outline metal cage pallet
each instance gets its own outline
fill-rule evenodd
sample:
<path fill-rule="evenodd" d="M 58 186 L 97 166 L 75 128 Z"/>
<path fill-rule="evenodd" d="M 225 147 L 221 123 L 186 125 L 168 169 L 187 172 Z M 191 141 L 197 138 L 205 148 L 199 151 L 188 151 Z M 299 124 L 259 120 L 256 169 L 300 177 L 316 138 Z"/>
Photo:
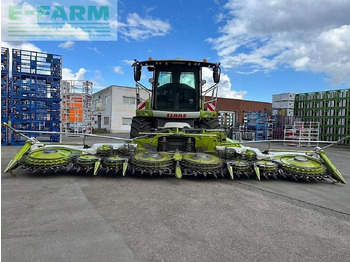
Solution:
<path fill-rule="evenodd" d="M 235 111 L 220 111 L 218 112 L 218 116 L 219 122 L 221 127 L 231 127 L 235 126 L 237 122 L 237 118 L 236 113 Z"/>
<path fill-rule="evenodd" d="M 268 117 L 266 113 L 248 113 L 245 115 L 246 121 L 246 125 L 248 130 L 254 130 L 255 132 L 255 140 L 263 140 L 267 139 L 268 123 Z"/>
<path fill-rule="evenodd" d="M 62 100 L 61 105 L 61 113 L 62 119 L 61 128 L 62 132 L 73 133 L 85 133 L 89 134 L 92 133 L 92 123 L 93 119 L 92 114 L 92 102 L 93 84 L 91 81 L 81 80 L 63 80 L 61 84 L 61 96 Z"/>
<path fill-rule="evenodd" d="M 296 121 L 293 125 L 289 125 L 285 126 L 284 133 L 284 139 L 287 140 L 293 140 L 293 142 L 284 142 L 285 145 L 295 145 L 300 147 L 301 146 L 310 146 L 315 143 L 318 145 L 318 142 L 313 142 L 315 141 L 319 141 L 320 127 L 319 122 L 306 122 Z M 296 143 L 295 140 L 299 140 Z"/>

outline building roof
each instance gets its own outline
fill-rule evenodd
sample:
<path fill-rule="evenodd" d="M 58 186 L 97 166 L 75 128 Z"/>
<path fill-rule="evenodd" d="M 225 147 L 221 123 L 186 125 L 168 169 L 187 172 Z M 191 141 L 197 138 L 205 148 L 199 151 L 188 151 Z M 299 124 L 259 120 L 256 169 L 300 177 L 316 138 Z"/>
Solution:
<path fill-rule="evenodd" d="M 116 85 L 111 85 L 107 87 L 105 87 L 105 88 L 98 91 L 93 94 L 97 94 L 101 92 L 105 92 L 109 89 L 116 88 L 124 88 L 135 89 L 135 87 L 124 86 Z"/>

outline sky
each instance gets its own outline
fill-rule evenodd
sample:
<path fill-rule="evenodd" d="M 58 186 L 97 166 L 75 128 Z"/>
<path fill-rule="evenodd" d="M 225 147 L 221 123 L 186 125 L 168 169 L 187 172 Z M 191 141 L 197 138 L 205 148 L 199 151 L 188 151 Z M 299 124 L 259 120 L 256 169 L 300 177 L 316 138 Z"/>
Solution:
<path fill-rule="evenodd" d="M 222 73 L 219 88 L 219 96 L 249 100 L 271 102 L 273 94 L 290 92 L 299 93 L 350 88 L 350 0 L 209 0 L 205 1 L 193 0 L 170 1 L 96 0 L 85 0 L 88 4 L 115 5 L 111 17 L 115 31 L 115 39 L 105 41 L 95 41 L 94 39 L 73 37 L 59 41 L 6 41 L 2 35 L 2 46 L 59 54 L 63 56 L 63 79 L 82 79 L 95 81 L 95 92 L 110 85 L 135 86 L 131 64 L 134 59 L 147 60 L 150 56 L 154 59 L 172 59 L 176 58 L 200 60 L 206 58 L 209 62 L 221 63 Z M 8 5 L 37 5 L 40 1 L 8 0 L 2 7 L 2 13 L 7 12 Z M 147 86 L 150 75 L 144 72 L 143 81 Z M 2 14 L 2 33 L 8 22 Z M 203 74 L 209 81 L 212 74 L 208 71 Z M 57 1 L 51 5 L 58 5 L 66 1 Z"/>

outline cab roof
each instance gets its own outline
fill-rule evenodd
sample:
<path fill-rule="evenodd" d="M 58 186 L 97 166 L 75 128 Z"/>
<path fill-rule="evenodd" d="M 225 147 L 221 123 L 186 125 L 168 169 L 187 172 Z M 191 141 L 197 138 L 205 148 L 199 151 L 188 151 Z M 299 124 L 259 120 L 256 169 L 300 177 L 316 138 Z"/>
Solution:
<path fill-rule="evenodd" d="M 137 61 L 135 58 L 135 61 L 132 66 L 140 65 L 143 66 L 153 66 L 172 65 L 192 66 L 207 67 L 212 68 L 221 66 L 220 65 L 220 63 L 213 63 L 201 61 L 192 60 L 172 59 L 166 60 L 168 59 L 160 60 L 155 60 Z"/>

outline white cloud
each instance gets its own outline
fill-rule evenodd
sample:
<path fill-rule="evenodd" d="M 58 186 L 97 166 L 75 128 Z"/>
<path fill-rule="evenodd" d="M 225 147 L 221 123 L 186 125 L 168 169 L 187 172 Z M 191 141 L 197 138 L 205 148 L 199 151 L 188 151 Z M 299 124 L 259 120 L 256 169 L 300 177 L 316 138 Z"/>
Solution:
<path fill-rule="evenodd" d="M 97 47 L 93 47 L 92 49 L 92 47 L 88 47 L 89 50 L 93 51 L 98 54 L 102 54 L 98 49 Z"/>
<path fill-rule="evenodd" d="M 93 92 L 95 93 L 101 90 L 106 88 L 107 87 L 103 85 L 98 82 L 93 81 Z"/>
<path fill-rule="evenodd" d="M 334 86 L 344 84 L 350 86 L 350 6 L 349 1 L 345 0 L 332 1 L 334 0 L 313 1 L 297 0 L 292 1 L 272 0 L 261 1 L 257 0 L 231 0 L 224 6 L 227 11 L 226 24 L 218 29 L 221 34 L 218 38 L 210 38 L 206 40 L 213 45 L 220 57 L 223 67 L 235 69 L 239 73 L 252 73 L 260 71 L 266 72 L 287 66 L 298 71 L 306 70 L 318 73 L 324 73 L 329 76 Z"/>
<path fill-rule="evenodd" d="M 84 77 L 84 76 L 87 71 L 85 68 L 81 68 L 77 71 L 79 72 L 74 73 L 71 69 L 67 68 L 63 68 L 62 71 L 62 80 L 85 80 Z"/>
<path fill-rule="evenodd" d="M 101 90 L 105 88 L 104 81 L 105 83 L 105 81 L 100 70 L 95 70 L 94 73 L 95 74 L 93 78 L 93 88 L 94 92 L 100 91 Z"/>
<path fill-rule="evenodd" d="M 58 47 L 66 49 L 71 49 L 75 44 L 75 42 L 71 41 L 67 41 L 65 42 L 64 42 L 58 45 Z"/>
<path fill-rule="evenodd" d="M 66 23 L 60 28 L 56 29 L 55 33 L 56 37 L 57 38 L 61 38 L 60 35 L 66 35 L 68 30 L 68 32 L 73 35 L 71 37 L 76 39 L 79 40 L 90 40 L 90 37 L 89 32 L 84 31 L 83 29 L 79 27 L 73 26 L 70 24 Z"/>
<path fill-rule="evenodd" d="M 158 7 L 156 6 L 153 6 L 149 7 L 143 7 L 144 12 L 147 14 L 151 13 L 153 11 Z"/>
<path fill-rule="evenodd" d="M 124 72 L 121 66 L 114 66 L 113 68 L 114 72 L 121 75 L 125 73 Z"/>
<path fill-rule="evenodd" d="M 142 18 L 136 13 L 132 13 L 128 15 L 125 23 L 121 22 L 118 22 L 119 31 L 122 36 L 125 40 L 133 39 L 138 41 L 147 39 L 151 37 L 159 36 L 163 36 L 169 33 L 171 27 L 169 23 L 165 21 L 158 19 L 153 19 L 152 17 Z"/>
<path fill-rule="evenodd" d="M 132 65 L 133 65 L 135 61 L 133 60 L 123 60 L 124 63 L 131 66 Z"/>
<path fill-rule="evenodd" d="M 107 0 L 91 0 L 89 1 L 94 2 L 98 4 L 99 5 L 110 5 L 109 1 Z"/>
<path fill-rule="evenodd" d="M 222 13 L 217 14 L 214 18 L 214 22 L 217 23 L 221 22 L 222 21 L 226 18 L 226 15 Z"/>
<path fill-rule="evenodd" d="M 18 49 L 30 51 L 42 52 L 42 50 L 38 47 L 35 45 L 31 43 L 25 42 L 12 42 L 1 41 L 1 45 L 2 47 L 6 47 L 10 49 L 14 49 L 12 48 Z M 10 52 L 11 54 L 11 51 Z"/>
<path fill-rule="evenodd" d="M 94 80 L 100 82 L 104 82 L 104 77 L 103 79 L 102 74 L 100 70 L 95 70 L 94 73 L 95 73 Z"/>
<path fill-rule="evenodd" d="M 248 93 L 245 91 L 238 91 L 232 90 L 232 85 L 229 76 L 226 74 L 221 72 L 219 87 L 218 92 L 218 97 L 231 98 L 239 99 L 243 99 L 243 97 Z M 211 69 L 207 68 L 203 68 L 202 73 L 202 78 L 207 81 L 206 82 L 204 89 L 210 88 L 214 83 L 213 80 L 213 72 Z"/>

